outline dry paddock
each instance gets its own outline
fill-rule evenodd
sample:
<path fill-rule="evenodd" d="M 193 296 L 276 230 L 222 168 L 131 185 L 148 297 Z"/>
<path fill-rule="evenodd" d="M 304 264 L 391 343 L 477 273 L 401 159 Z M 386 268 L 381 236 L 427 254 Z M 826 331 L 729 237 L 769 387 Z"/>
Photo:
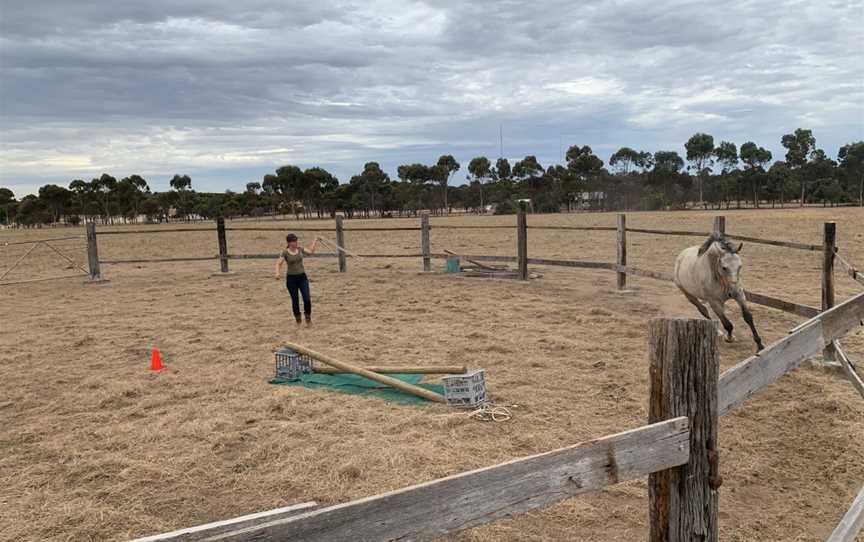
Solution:
<path fill-rule="evenodd" d="M 272 261 L 231 261 L 234 277 L 210 277 L 218 263 L 107 265 L 102 271 L 111 282 L 86 286 L 80 278 L 1 287 L 0 372 L 0 540 L 120 540 L 306 501 L 336 503 L 547 450 L 646 424 L 647 393 L 646 324 L 652 316 L 697 316 L 670 284 L 630 277 L 631 294 L 616 293 L 614 273 L 537 267 L 545 276 L 529 283 L 455 277 L 438 272 L 422 275 L 420 260 L 349 260 L 349 273 L 337 274 L 335 259 L 308 261 L 315 306 L 315 327 L 296 329 L 283 283 L 272 278 Z M 824 541 L 864 482 L 864 400 L 837 374 L 804 366 L 721 420 L 721 539 L 728 541 Z M 442 406 L 393 406 L 380 400 L 266 384 L 273 371 L 272 353 L 286 339 L 359 363 L 463 364 L 485 368 L 492 399 L 515 407 L 512 422 L 483 424 Z M 646 482 L 639 480 L 459 534 L 459 541 L 627 541 L 644 539 L 647 526 Z M 838 222 L 838 245 L 847 258 L 864 266 L 864 213 L 859 208 L 726 212 L 730 233 L 819 244 L 824 220 Z M 754 290 L 818 307 L 820 254 L 744 244 L 744 280 Z M 214 254 L 217 240 L 213 232 L 100 237 L 100 256 L 105 259 Z M 513 217 L 432 217 L 432 250 L 515 255 L 515 230 L 435 230 L 436 225 L 515 224 Z M 614 261 L 614 233 L 529 230 L 529 256 Z M 676 252 L 697 239 L 630 234 L 630 263 L 669 272 Z M 353 251 L 412 253 L 419 251 L 419 231 L 346 234 L 346 246 Z M 709 230 L 712 213 L 631 213 L 629 227 Z M 277 252 L 282 245 L 282 232 L 227 232 L 230 252 Z M 802 318 L 756 306 L 755 321 L 769 342 L 781 337 Z M 723 369 L 750 355 L 754 350 L 737 309 L 731 310 L 739 342 L 721 345 Z M 615 225 L 613 214 L 529 216 L 529 225 Z M 64 267 L 40 249 L 8 277 L 47 276 Z M 84 230 L 0 231 L 1 242 Z M 160 375 L 147 371 L 149 347 L 160 347 L 169 369 Z M 859 329 L 844 341 L 850 356 L 864 362 L 864 334 Z M 347 228 L 418 224 L 418 220 L 346 221 Z M 838 272 L 838 300 L 862 289 Z M 229 223 L 229 227 L 293 225 L 264 221 Z M 0 264 L 7 266 L 18 251 L 0 248 Z M 79 243 L 71 241 L 68 250 L 84 262 Z"/>

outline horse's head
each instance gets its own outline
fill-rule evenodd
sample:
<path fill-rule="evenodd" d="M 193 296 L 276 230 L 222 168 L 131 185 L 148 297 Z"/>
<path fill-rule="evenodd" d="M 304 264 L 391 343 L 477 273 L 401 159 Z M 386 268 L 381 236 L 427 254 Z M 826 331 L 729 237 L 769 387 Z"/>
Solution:
<path fill-rule="evenodd" d="M 698 253 L 700 257 L 706 255 L 709 257 L 714 274 L 724 287 L 728 289 L 735 287 L 739 281 L 739 275 L 742 263 L 739 253 L 743 246 L 743 242 L 736 247 L 727 240 L 722 234 L 716 233 L 712 233 L 699 249 Z"/>

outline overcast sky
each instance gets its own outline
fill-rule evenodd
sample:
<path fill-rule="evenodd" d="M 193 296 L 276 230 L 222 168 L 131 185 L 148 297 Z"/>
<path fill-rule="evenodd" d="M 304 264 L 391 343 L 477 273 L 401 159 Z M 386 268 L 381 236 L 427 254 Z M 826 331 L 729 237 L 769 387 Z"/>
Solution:
<path fill-rule="evenodd" d="M 794 1 L 762 0 L 718 2 L 606 1 L 387 1 L 329 2 L 158 0 L 145 2 L 64 0 L 0 1 L 0 183 L 21 196 L 48 182 L 63 184 L 108 172 L 118 178 L 138 172 L 156 189 L 164 189 L 173 173 L 189 173 L 197 191 L 239 190 L 283 164 L 325 167 L 346 183 L 368 161 L 377 161 L 394 177 L 399 163 L 434 162 L 440 154 L 453 154 L 464 166 L 456 178 L 461 182 L 472 156 L 499 157 L 499 125 L 503 125 L 504 156 L 514 160 L 533 153 L 544 166 L 561 161 L 561 148 L 589 144 L 604 161 L 621 145 L 643 150 L 683 150 L 683 143 L 696 131 L 739 144 L 751 139 L 783 158 L 780 137 L 798 127 L 813 129 L 818 145 L 834 158 L 840 145 L 864 138 L 864 1 Z"/>

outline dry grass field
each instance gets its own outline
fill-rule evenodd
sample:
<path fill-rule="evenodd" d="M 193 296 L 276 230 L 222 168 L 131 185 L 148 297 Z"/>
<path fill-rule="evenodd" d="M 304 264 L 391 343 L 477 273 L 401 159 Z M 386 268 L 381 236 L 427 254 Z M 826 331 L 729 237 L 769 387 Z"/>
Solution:
<path fill-rule="evenodd" d="M 85 285 L 82 278 L 0 287 L 0 420 L 0 540 L 122 540 L 311 500 L 329 505 L 644 425 L 647 421 L 647 321 L 654 316 L 698 316 L 671 284 L 630 277 L 631 293 L 617 293 L 613 272 L 537 267 L 544 277 L 527 283 L 447 276 L 439 259 L 432 274 L 422 274 L 420 258 L 349 260 L 348 274 L 337 274 L 335 259 L 307 260 L 315 307 L 313 328 L 295 327 L 283 281 L 274 280 L 271 260 L 231 261 L 233 277 L 212 277 L 218 262 L 104 265 L 105 284 Z M 805 365 L 782 379 L 721 420 L 721 539 L 725 541 L 821 541 L 827 537 L 864 481 L 864 400 L 837 374 Z M 267 384 L 273 373 L 273 352 L 286 339 L 355 363 L 463 364 L 487 369 L 487 387 L 494 402 L 515 406 L 509 423 L 481 423 L 440 405 L 400 406 L 369 398 Z M 629 541 L 647 538 L 647 483 L 641 479 L 453 536 L 458 541 Z M 729 233 L 820 244 L 823 221 L 836 220 L 838 245 L 846 258 L 864 267 L 864 210 L 844 209 L 725 211 Z M 745 243 L 743 279 L 750 289 L 818 307 L 820 254 Z M 214 230 L 204 232 L 100 236 L 101 259 L 214 255 L 217 245 Z M 515 255 L 515 229 L 434 229 L 436 225 L 513 225 L 516 217 L 432 217 L 432 250 L 480 254 Z M 615 233 L 529 230 L 529 256 L 614 262 Z M 629 234 L 631 264 L 670 273 L 676 253 L 697 238 Z M 418 253 L 420 232 L 346 233 L 346 248 L 363 253 Z M 629 227 L 709 230 L 713 212 L 631 213 Z M 227 232 L 231 253 L 279 252 L 284 232 Z M 0 231 L 0 273 L 24 251 L 20 245 L 2 246 L 4 242 L 83 233 L 83 229 Z M 69 273 L 48 250 L 39 249 L 5 280 Z M 780 338 L 802 318 L 754 306 L 755 321 L 767 343 Z M 720 345 L 723 369 L 751 355 L 754 348 L 739 312 L 729 304 L 739 342 Z M 615 214 L 529 215 L 529 225 L 615 225 Z M 850 356 L 864 363 L 864 332 L 856 330 L 843 341 Z M 419 224 L 419 219 L 345 221 L 348 228 Z M 161 348 L 168 370 L 160 374 L 148 372 L 150 346 Z M 838 301 L 862 290 L 837 268 Z M 298 225 L 267 220 L 229 223 L 229 227 Z M 63 245 L 84 264 L 82 241 Z M 303 223 L 331 227 L 331 221 Z"/>

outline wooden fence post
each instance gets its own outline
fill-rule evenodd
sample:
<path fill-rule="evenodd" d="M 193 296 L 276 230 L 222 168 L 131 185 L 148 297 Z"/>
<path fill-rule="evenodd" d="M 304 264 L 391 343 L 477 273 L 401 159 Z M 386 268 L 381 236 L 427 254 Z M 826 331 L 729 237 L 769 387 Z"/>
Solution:
<path fill-rule="evenodd" d="M 834 306 L 835 302 L 834 279 L 834 266 L 836 247 L 836 223 L 832 222 L 824 222 L 823 239 L 823 258 L 821 287 L 821 308 L 824 311 Z M 823 359 L 826 361 L 835 361 L 835 351 L 832 345 L 828 345 L 823 352 Z"/>
<path fill-rule="evenodd" d="M 649 498 L 650 542 L 683 542 L 697 540 L 704 542 L 716 542 L 718 538 L 718 491 L 720 480 L 717 450 L 719 357 L 716 331 L 713 323 L 707 320 L 683 319 L 652 319 L 649 324 L 650 393 L 649 406 L 649 421 L 653 422 L 686 415 L 690 420 L 690 449 L 689 462 L 682 466 L 653 473 L 649 477 Z"/>
<path fill-rule="evenodd" d="M 347 269 L 347 262 L 346 255 L 344 251 L 345 244 L 344 239 L 343 218 L 340 214 L 335 217 L 336 223 L 336 240 L 337 248 L 338 270 L 341 273 L 345 273 Z"/>
<path fill-rule="evenodd" d="M 224 218 L 220 217 L 217 220 L 217 233 L 220 265 L 221 273 L 229 273 L 227 242 Z"/>
<path fill-rule="evenodd" d="M 518 272 L 520 280 L 528 280 L 527 245 L 527 228 L 526 205 L 524 201 L 519 203 L 519 207 L 517 217 L 517 248 Z"/>
<path fill-rule="evenodd" d="M 714 217 L 713 222 L 713 226 L 712 231 L 721 234 L 725 234 L 726 230 L 726 216 L 719 215 Z"/>
<path fill-rule="evenodd" d="M 421 213 L 421 247 L 423 262 L 423 272 L 431 272 L 431 254 L 430 233 L 429 214 L 426 212 Z"/>
<path fill-rule="evenodd" d="M 89 277 L 89 281 L 98 281 L 102 280 L 99 260 L 98 255 L 98 249 L 96 231 L 96 225 L 93 221 L 86 224 L 87 251 L 88 255 Z"/>
<path fill-rule="evenodd" d="M 618 214 L 617 223 L 617 264 L 621 266 L 627 266 L 627 252 L 626 229 L 626 214 Z M 626 288 L 626 273 L 622 271 L 617 271 L 617 286 L 618 290 L 622 290 Z"/>

